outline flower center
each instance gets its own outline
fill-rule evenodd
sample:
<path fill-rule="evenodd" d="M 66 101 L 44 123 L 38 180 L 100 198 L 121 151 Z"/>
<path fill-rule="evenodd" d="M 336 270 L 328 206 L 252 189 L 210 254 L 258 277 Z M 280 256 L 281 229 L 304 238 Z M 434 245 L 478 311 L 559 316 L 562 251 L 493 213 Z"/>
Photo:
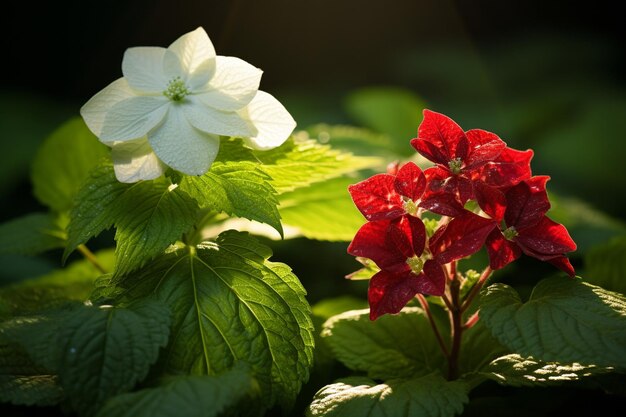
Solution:
<path fill-rule="evenodd" d="M 513 225 L 507 228 L 507 229 L 502 232 L 506 240 L 512 241 L 512 239 L 519 235 L 519 234 Z"/>
<path fill-rule="evenodd" d="M 403 197 L 403 208 L 405 212 L 413 216 L 416 216 L 418 207 L 416 203 L 410 199 Z"/>
<path fill-rule="evenodd" d="M 424 263 L 420 257 L 414 256 L 411 258 L 406 259 L 406 263 L 414 274 L 419 275 L 422 271 L 423 269 Z"/>
<path fill-rule="evenodd" d="M 167 88 L 163 91 L 163 95 L 169 99 L 173 101 L 180 101 L 186 96 L 191 93 L 190 91 L 181 78 L 177 76 L 172 79 L 168 84 Z"/>
<path fill-rule="evenodd" d="M 454 174 L 459 174 L 463 163 L 460 157 L 458 157 L 449 161 L 448 164 L 450 171 Z"/>

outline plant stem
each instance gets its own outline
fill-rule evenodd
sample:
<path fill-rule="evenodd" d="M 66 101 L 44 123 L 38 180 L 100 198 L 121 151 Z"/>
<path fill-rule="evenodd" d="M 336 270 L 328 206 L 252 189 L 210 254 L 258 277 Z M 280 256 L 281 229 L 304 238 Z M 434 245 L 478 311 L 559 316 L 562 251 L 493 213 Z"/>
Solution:
<path fill-rule="evenodd" d="M 470 292 L 463 303 L 461 307 L 461 313 L 465 312 L 469 307 L 476 296 L 480 291 L 491 274 L 492 270 L 488 265 L 483 271 L 479 279 Z"/>
<path fill-rule="evenodd" d="M 422 294 L 418 293 L 416 296 L 429 321 L 437 340 L 440 347 L 445 357 L 449 357 L 449 353 L 447 348 L 439 331 L 433 317 L 427 300 Z"/>
<path fill-rule="evenodd" d="M 107 272 L 98 261 L 95 255 L 83 244 L 82 244 L 77 247 L 77 248 L 79 252 L 83 255 L 85 259 L 91 263 L 101 274 L 106 274 Z"/>
<path fill-rule="evenodd" d="M 460 281 L 457 279 L 453 279 L 450 284 L 451 306 L 449 312 L 451 324 L 451 333 L 452 343 L 450 353 L 448 357 L 448 380 L 456 380 L 459 376 L 459 371 L 458 364 L 461 345 L 461 340 L 463 331 L 462 314 L 459 297 L 460 287 Z"/>

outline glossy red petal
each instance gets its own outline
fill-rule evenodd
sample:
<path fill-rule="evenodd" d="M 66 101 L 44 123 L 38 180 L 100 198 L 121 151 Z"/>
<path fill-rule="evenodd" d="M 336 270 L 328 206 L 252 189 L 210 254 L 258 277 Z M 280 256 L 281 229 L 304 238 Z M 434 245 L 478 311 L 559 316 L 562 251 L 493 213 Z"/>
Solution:
<path fill-rule="evenodd" d="M 380 220 L 365 223 L 357 232 L 347 251 L 350 255 L 364 257 L 370 259 L 376 263 L 380 268 L 395 271 L 404 271 L 410 269 L 406 264 L 406 257 L 398 251 L 396 247 L 390 247 L 388 240 L 388 230 L 391 224 L 390 220 Z"/>
<path fill-rule="evenodd" d="M 416 255 L 419 256 L 423 253 L 425 245 L 426 235 L 425 227 L 421 219 L 408 215 L 400 218 L 392 222 L 389 227 L 387 234 L 387 245 L 392 250 L 403 254 L 405 260 Z"/>
<path fill-rule="evenodd" d="M 495 229 L 490 233 L 485 242 L 489 258 L 491 268 L 495 270 L 500 269 L 512 262 L 521 256 L 522 251 L 515 243 L 505 239 L 499 229 Z"/>
<path fill-rule="evenodd" d="M 525 179 L 530 178 L 531 175 L 530 162 L 533 156 L 533 150 L 521 151 L 515 150 L 507 147 L 503 149 L 499 156 L 494 162 L 490 162 L 484 165 L 480 170 L 478 177 L 488 184 L 497 187 L 508 187 L 516 184 Z"/>
<path fill-rule="evenodd" d="M 369 284 L 368 297 L 370 308 L 370 318 L 372 321 L 385 314 L 393 314 L 397 313 L 419 292 L 420 286 L 420 279 L 414 274 L 410 272 L 399 274 L 390 273 L 385 271 L 380 271 L 371 278 Z"/>
<path fill-rule="evenodd" d="M 443 264 L 471 255 L 479 250 L 485 242 L 486 238 L 497 225 L 493 220 L 482 217 L 470 212 L 466 213 L 451 220 L 444 228 L 439 230 L 431 238 L 429 244 L 431 252 L 435 255 L 436 260 Z"/>
<path fill-rule="evenodd" d="M 432 143 L 427 140 L 418 137 L 411 140 L 410 142 L 411 146 L 413 146 L 415 150 L 427 159 L 433 162 L 447 166 L 450 159 L 442 150 L 438 145 Z"/>
<path fill-rule="evenodd" d="M 444 291 L 445 291 L 446 277 L 445 273 L 441 265 L 437 261 L 431 260 L 427 260 L 424 265 L 423 273 L 420 274 L 419 293 L 438 296 L 443 295 Z"/>
<path fill-rule="evenodd" d="M 505 142 L 501 140 L 498 136 L 493 133 L 479 129 L 472 129 L 465 133 L 468 139 L 470 146 L 469 154 L 466 160 L 466 169 L 474 169 L 487 163 L 495 160 L 502 152 L 506 146 Z"/>
<path fill-rule="evenodd" d="M 465 164 L 470 151 L 470 143 L 467 137 L 463 135 L 459 140 L 456 147 L 455 154 L 454 153 L 455 158 L 459 158 Z"/>
<path fill-rule="evenodd" d="M 420 168 L 414 162 L 408 162 L 401 167 L 398 171 L 394 182 L 395 190 L 400 194 L 414 201 L 419 200 L 422 196 L 426 187 L 426 177 Z"/>
<path fill-rule="evenodd" d="M 485 184 L 481 182 L 474 182 L 474 195 L 478 204 L 482 210 L 498 223 L 503 219 L 506 209 L 506 199 L 504 194 L 496 188 Z"/>
<path fill-rule="evenodd" d="M 385 219 L 392 219 L 401 216 L 405 212 L 401 196 L 396 191 L 394 185 L 395 177 L 388 174 L 377 174 L 363 181 L 349 186 L 348 189 L 356 206 L 366 219 L 371 221 Z"/>
<path fill-rule="evenodd" d="M 518 230 L 519 235 L 514 239 L 517 243 L 526 254 L 537 258 L 541 260 L 545 260 L 576 250 L 576 245 L 563 225 L 559 224 L 544 216 L 538 223 L 533 226 L 523 229 Z"/>
<path fill-rule="evenodd" d="M 447 216 L 454 217 L 464 214 L 466 211 L 454 195 L 443 192 L 438 193 L 428 193 L 422 200 L 419 206 L 435 213 Z"/>
<path fill-rule="evenodd" d="M 456 156 L 456 148 L 460 140 L 465 137 L 465 134 L 459 125 L 445 115 L 428 110 L 423 110 L 424 118 L 418 129 L 418 140 L 425 141 L 433 145 L 439 150 L 439 154 L 436 159 L 431 159 L 432 161 L 446 165 L 452 159 Z M 432 154 L 431 147 L 428 151 Z M 413 140 L 411 144 L 415 147 Z M 415 148 L 421 153 L 419 148 Z M 429 156 L 422 154 L 427 158 Z"/>
<path fill-rule="evenodd" d="M 567 273 L 572 279 L 575 275 L 575 271 L 568 258 L 564 256 L 560 256 L 548 260 L 546 261 Z"/>
<path fill-rule="evenodd" d="M 518 231 L 538 223 L 550 208 L 550 204 L 546 190 L 545 185 L 549 177 L 543 176 L 537 176 L 525 181 L 523 181 L 511 188 L 505 193 L 507 208 L 504 218 L 507 226 L 514 226 Z"/>

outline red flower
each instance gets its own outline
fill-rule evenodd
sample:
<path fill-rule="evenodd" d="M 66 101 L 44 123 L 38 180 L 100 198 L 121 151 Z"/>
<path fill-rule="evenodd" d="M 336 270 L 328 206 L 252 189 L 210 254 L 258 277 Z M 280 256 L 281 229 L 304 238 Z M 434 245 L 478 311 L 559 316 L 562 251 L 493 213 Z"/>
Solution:
<path fill-rule="evenodd" d="M 520 257 L 522 253 L 550 263 L 563 270 L 571 276 L 575 276 L 575 272 L 565 253 L 576 250 L 576 245 L 569 235 L 565 227 L 549 219 L 545 214 L 549 210 L 550 206 L 545 186 L 550 177 L 544 176 L 536 176 L 524 181 L 509 189 L 505 194 L 507 207 L 501 227 L 497 228 L 490 233 L 486 241 L 491 268 L 498 269 L 503 267 Z"/>
<path fill-rule="evenodd" d="M 445 274 L 440 264 L 436 260 L 428 259 L 428 254 L 424 253 L 426 237 L 425 227 L 420 219 L 412 216 L 402 216 L 393 220 L 386 219 L 368 222 L 360 228 L 348 249 L 350 255 L 365 257 L 374 261 L 382 269 L 370 279 L 368 295 L 370 307 L 370 318 L 374 320 L 385 313 L 397 313 L 418 293 L 437 295 L 442 295 L 445 288 Z"/>
<path fill-rule="evenodd" d="M 378 174 L 356 184 L 349 186 L 349 191 L 355 204 L 367 220 L 393 219 L 406 214 L 415 214 L 426 185 L 426 179 L 420 168 L 410 161 L 402 166 L 395 175 L 391 174 Z"/>

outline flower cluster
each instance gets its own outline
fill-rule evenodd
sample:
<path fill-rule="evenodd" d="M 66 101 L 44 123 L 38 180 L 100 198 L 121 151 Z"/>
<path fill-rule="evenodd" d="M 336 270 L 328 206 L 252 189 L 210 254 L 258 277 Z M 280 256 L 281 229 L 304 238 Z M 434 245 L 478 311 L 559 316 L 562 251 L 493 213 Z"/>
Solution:
<path fill-rule="evenodd" d="M 371 278 L 368 295 L 372 320 L 386 313 L 398 313 L 416 294 L 443 295 L 451 269 L 449 264 L 475 253 L 486 245 L 491 269 L 500 269 L 525 254 L 550 263 L 573 276 L 575 271 L 565 255 L 577 247 L 564 227 L 545 216 L 551 205 L 546 190 L 547 176 L 532 176 L 529 164 L 534 152 L 510 149 L 496 134 L 476 129 L 466 131 L 445 115 L 425 110 L 423 121 L 418 129 L 418 137 L 411 141 L 412 147 L 436 165 L 423 171 L 411 161 L 385 174 L 378 174 L 348 188 L 356 206 L 368 221 L 357 233 L 347 250 L 351 255 L 372 259 L 381 270 Z M 437 227 L 429 234 L 422 220 L 428 212 L 429 218 L 438 217 Z"/>
<path fill-rule="evenodd" d="M 209 169 L 218 152 L 221 135 L 240 137 L 253 149 L 265 150 L 279 146 L 287 139 L 295 127 L 295 121 L 281 103 L 268 93 L 258 90 L 262 71 L 238 58 L 216 55 L 215 49 L 204 29 L 199 28 L 182 36 L 167 48 L 155 47 L 136 47 L 126 50 L 122 64 L 123 76 L 92 97 L 81 109 L 81 114 L 87 125 L 100 141 L 111 147 L 116 176 L 120 182 L 133 182 L 158 178 L 167 166 L 189 175 L 202 175 Z"/>

